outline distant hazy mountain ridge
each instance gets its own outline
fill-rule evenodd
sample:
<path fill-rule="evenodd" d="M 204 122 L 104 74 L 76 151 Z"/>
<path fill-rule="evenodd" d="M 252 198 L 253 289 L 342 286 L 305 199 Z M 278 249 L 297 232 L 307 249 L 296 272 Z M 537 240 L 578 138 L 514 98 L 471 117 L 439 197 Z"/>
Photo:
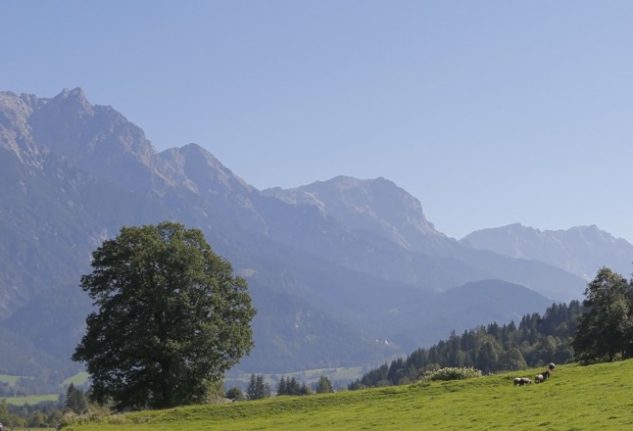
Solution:
<path fill-rule="evenodd" d="M 501 254 L 517 258 L 538 260 L 553 265 L 580 276 L 588 280 L 593 278 L 600 267 L 608 266 L 626 276 L 633 271 L 633 245 L 621 238 L 616 238 L 610 234 L 601 230 L 595 225 L 574 227 L 567 230 L 541 230 L 516 224 L 506 226 L 476 231 L 463 238 L 460 242 L 470 247 L 488 250 Z"/>

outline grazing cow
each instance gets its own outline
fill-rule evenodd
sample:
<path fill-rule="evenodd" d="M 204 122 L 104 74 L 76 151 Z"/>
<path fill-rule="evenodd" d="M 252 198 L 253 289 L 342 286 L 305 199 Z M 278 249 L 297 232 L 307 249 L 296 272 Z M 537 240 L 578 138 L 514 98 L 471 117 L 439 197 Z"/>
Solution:
<path fill-rule="evenodd" d="M 548 365 L 548 369 L 551 371 L 553 371 L 555 369 L 556 365 L 552 362 L 551 361 Z"/>
<path fill-rule="evenodd" d="M 516 387 L 516 385 L 522 386 L 526 384 L 531 384 L 532 382 L 529 378 L 525 377 L 516 377 L 518 378 L 514 378 L 513 383 Z"/>
<path fill-rule="evenodd" d="M 543 380 L 545 380 L 549 379 L 550 375 L 550 371 L 548 370 L 546 370 L 540 374 L 543 376 Z"/>
<path fill-rule="evenodd" d="M 539 374 L 535 376 L 535 382 L 536 384 L 544 382 L 545 378 L 544 378 L 543 374 Z"/>

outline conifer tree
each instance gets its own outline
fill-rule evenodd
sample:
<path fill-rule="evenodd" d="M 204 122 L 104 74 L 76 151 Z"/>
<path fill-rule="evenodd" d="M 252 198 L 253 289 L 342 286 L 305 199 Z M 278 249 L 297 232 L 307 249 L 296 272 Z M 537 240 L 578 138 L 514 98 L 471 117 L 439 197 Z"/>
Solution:
<path fill-rule="evenodd" d="M 316 387 L 316 392 L 319 393 L 329 393 L 333 392 L 333 388 L 331 382 L 328 377 L 322 375 L 319 380 Z"/>

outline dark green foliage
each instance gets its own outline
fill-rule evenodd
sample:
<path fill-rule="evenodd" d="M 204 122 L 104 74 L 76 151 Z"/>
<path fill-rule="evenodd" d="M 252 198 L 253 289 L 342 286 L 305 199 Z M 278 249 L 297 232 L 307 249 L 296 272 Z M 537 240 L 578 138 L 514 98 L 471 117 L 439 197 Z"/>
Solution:
<path fill-rule="evenodd" d="M 288 384 L 286 378 L 282 376 L 279 381 L 277 388 L 277 395 L 286 395 L 288 392 Z"/>
<path fill-rule="evenodd" d="M 268 384 L 264 383 L 264 379 L 263 375 L 259 375 L 251 374 L 250 381 L 247 390 L 247 396 L 249 400 L 254 400 L 268 398 L 271 392 Z"/>
<path fill-rule="evenodd" d="M 460 337 L 454 333 L 447 340 L 443 340 L 427 349 L 419 349 L 410 354 L 406 359 L 400 358 L 368 372 L 360 379 L 349 385 L 351 390 L 369 387 L 403 384 L 419 379 L 427 372 L 444 367 L 473 367 L 486 373 L 507 370 L 521 369 L 530 366 L 539 366 L 549 362 L 564 363 L 573 360 L 573 351 L 571 347 L 571 338 L 576 332 L 576 323 L 582 312 L 582 305 L 577 301 L 573 301 L 568 304 L 554 304 L 548 308 L 542 317 L 537 313 L 523 316 L 518 327 L 512 322 L 506 325 L 492 324 L 465 331 Z"/>
<path fill-rule="evenodd" d="M 93 272 L 82 277 L 81 285 L 93 300 L 96 310 L 87 317 L 87 331 L 74 353 L 73 360 L 86 362 L 92 381 L 92 397 L 99 402 L 113 400 L 117 409 L 173 406 L 205 401 L 213 382 L 220 381 L 224 372 L 252 348 L 251 320 L 255 314 L 244 279 L 233 277 L 231 265 L 212 251 L 199 230 L 186 228 L 179 224 L 165 222 L 158 225 L 123 228 L 116 239 L 105 241 L 93 254 Z"/>
<path fill-rule="evenodd" d="M 74 384 L 71 383 L 67 390 L 64 404 L 66 408 L 72 411 L 77 414 L 82 414 L 88 410 L 88 402 L 87 398 L 85 394 L 81 389 L 75 388 Z"/>
<path fill-rule="evenodd" d="M 289 378 L 282 377 L 278 383 L 277 392 L 277 396 L 284 395 L 298 396 L 303 395 L 309 395 L 311 392 L 305 383 L 300 384 L 294 377 L 287 377 Z"/>
<path fill-rule="evenodd" d="M 245 399 L 245 397 L 241 389 L 237 387 L 234 387 L 230 389 L 225 394 L 226 398 L 236 401 L 240 401 Z"/>
<path fill-rule="evenodd" d="M 8 406 L 5 400 L 1 400 L 0 403 L 0 423 L 2 423 L 8 426 L 10 424 L 11 418 L 8 408 Z"/>
<path fill-rule="evenodd" d="M 325 376 L 321 376 L 316 386 L 316 392 L 319 393 L 330 393 L 334 392 L 332 385 L 332 384 L 329 378 Z"/>
<path fill-rule="evenodd" d="M 311 395 L 312 393 L 312 392 L 308 386 L 304 383 L 302 383 L 299 393 L 300 396 Z"/>
<path fill-rule="evenodd" d="M 593 281 L 589 283 L 585 291 L 585 299 L 583 303 L 587 312 L 581 317 L 578 327 L 578 331 L 572 343 L 579 359 L 584 362 L 598 361 L 604 359 L 611 361 L 617 357 L 626 358 L 633 356 L 633 286 L 623 277 L 607 268 L 601 268 Z"/>
<path fill-rule="evenodd" d="M 422 376 L 423 380 L 428 381 L 439 381 L 460 380 L 478 377 L 482 377 L 482 372 L 473 368 L 463 367 L 447 367 L 434 370 L 428 371 Z"/>

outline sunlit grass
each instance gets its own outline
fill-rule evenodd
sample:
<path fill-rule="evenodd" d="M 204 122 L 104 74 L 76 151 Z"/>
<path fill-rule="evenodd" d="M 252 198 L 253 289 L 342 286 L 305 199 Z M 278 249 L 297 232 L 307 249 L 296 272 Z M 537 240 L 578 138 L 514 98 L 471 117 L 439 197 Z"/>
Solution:
<path fill-rule="evenodd" d="M 334 430 L 538 430 L 565 431 L 618 430 L 633 429 L 633 400 L 630 395 L 633 384 L 633 360 L 615 363 L 583 367 L 575 365 L 558 367 L 550 380 L 542 384 L 519 387 L 512 386 L 512 378 L 519 375 L 534 376 L 536 369 L 518 373 L 509 373 L 462 381 L 438 382 L 307 397 L 284 397 L 254 402 L 243 402 L 226 405 L 195 406 L 159 411 L 143 412 L 105 418 L 101 421 L 69 426 L 66 431 L 119 430 L 141 431 L 158 430 Z"/>

